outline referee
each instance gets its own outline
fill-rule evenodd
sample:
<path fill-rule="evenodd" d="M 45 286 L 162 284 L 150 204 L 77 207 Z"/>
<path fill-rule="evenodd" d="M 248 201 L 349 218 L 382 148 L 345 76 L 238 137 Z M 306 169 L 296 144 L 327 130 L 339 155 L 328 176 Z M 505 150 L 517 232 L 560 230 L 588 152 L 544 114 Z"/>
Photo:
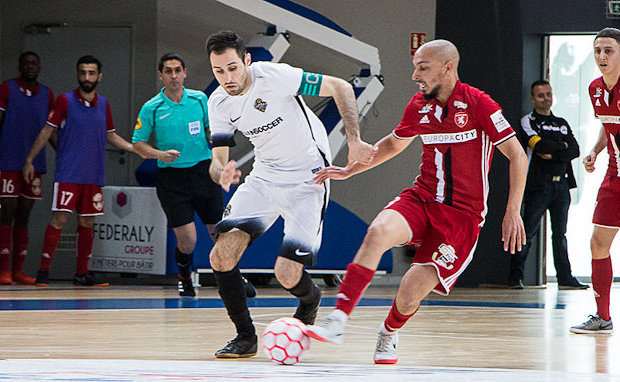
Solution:
<path fill-rule="evenodd" d="M 183 86 L 187 73 L 186 64 L 178 54 L 168 53 L 161 57 L 158 64 L 159 78 L 165 87 L 154 97 L 145 103 L 140 111 L 134 131 L 132 141 L 135 152 L 147 158 L 158 159 L 157 183 L 156 188 L 158 197 L 167 218 L 168 226 L 173 229 L 177 240 L 175 251 L 175 259 L 179 272 L 178 278 L 179 296 L 195 297 L 195 292 L 191 279 L 192 260 L 197 236 L 194 221 L 194 210 L 206 226 L 211 236 L 215 225 L 222 217 L 223 209 L 223 197 L 221 187 L 212 181 L 209 172 L 212 154 L 208 142 L 208 129 L 207 96 L 201 91 L 187 89 Z M 155 138 L 156 148 L 147 143 L 152 133 Z"/>

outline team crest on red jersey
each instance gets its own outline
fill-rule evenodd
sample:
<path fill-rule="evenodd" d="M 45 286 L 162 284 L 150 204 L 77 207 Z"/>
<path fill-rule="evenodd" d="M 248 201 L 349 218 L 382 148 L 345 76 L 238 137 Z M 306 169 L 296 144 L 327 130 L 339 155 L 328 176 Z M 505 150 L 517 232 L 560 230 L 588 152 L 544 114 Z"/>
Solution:
<path fill-rule="evenodd" d="M 620 109 L 620 100 L 617 101 L 617 107 L 619 111 Z"/>
<path fill-rule="evenodd" d="M 457 112 L 454 117 L 454 121 L 457 126 L 461 128 L 462 128 L 467 125 L 468 121 L 468 114 L 464 112 Z"/>

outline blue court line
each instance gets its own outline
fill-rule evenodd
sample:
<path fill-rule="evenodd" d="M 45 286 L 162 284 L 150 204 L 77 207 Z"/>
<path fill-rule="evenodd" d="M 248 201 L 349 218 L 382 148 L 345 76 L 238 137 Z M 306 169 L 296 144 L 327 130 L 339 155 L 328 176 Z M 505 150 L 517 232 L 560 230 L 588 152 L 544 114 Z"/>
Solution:
<path fill-rule="evenodd" d="M 190 308 L 223 308 L 224 306 L 220 299 L 210 298 L 201 299 L 181 298 L 151 298 L 147 299 L 64 299 L 42 300 L 0 300 L 0 311 L 37 310 L 98 310 L 121 309 L 167 309 Z M 491 302 L 453 301 L 435 300 L 424 300 L 421 305 L 432 306 L 488 307 L 506 308 L 559 309 L 565 309 L 565 304 L 546 305 L 542 303 Z M 248 306 L 253 307 L 296 307 L 298 302 L 297 298 L 253 298 L 248 300 Z M 357 306 L 383 306 L 388 307 L 392 305 L 392 299 L 382 298 L 362 298 Z M 336 303 L 336 297 L 326 297 L 322 299 L 321 306 L 326 307 L 333 307 Z"/>

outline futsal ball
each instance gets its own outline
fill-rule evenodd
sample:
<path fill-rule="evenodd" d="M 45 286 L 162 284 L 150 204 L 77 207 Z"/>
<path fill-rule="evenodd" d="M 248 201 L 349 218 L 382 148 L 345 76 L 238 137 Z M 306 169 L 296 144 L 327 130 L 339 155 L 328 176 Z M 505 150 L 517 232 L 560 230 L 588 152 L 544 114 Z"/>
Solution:
<path fill-rule="evenodd" d="M 306 327 L 300 320 L 290 317 L 284 317 L 271 322 L 266 328 L 263 334 L 263 349 L 268 358 L 279 364 L 292 365 L 300 361 L 310 349 L 310 339 L 305 333 Z"/>

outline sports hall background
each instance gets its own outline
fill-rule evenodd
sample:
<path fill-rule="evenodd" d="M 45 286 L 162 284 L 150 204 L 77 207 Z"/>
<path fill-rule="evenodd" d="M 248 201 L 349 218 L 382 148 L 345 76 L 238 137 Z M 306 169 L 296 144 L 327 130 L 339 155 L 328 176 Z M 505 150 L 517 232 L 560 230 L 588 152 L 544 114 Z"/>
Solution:
<path fill-rule="evenodd" d="M 606 26 L 620 27 L 619 20 L 606 19 L 604 0 L 397 0 L 383 1 L 361 0 L 293 0 L 326 16 L 362 41 L 379 48 L 385 88 L 371 111 L 362 123 L 363 139 L 373 143 L 390 132 L 400 120 L 404 107 L 417 88 L 410 79 L 412 68 L 409 52 L 409 33 L 426 32 L 427 39 L 444 38 L 455 42 L 461 53 L 460 76 L 463 81 L 487 92 L 501 105 L 508 120 L 516 126 L 521 116 L 530 109 L 529 84 L 543 76 L 543 35 L 551 33 L 576 33 L 595 32 Z M 234 29 L 248 41 L 265 29 L 264 23 L 213 0 L 81 0 L 0 0 L 0 76 L 3 80 L 17 76 L 17 56 L 33 44 L 44 45 L 40 82 L 47 83 L 52 67 L 74 75 L 77 58 L 85 54 L 93 54 L 103 61 L 103 80 L 98 90 L 110 98 L 117 132 L 130 139 L 134 121 L 141 105 L 160 89 L 156 68 L 157 59 L 166 52 L 174 51 L 185 57 L 188 67 L 187 88 L 203 89 L 213 79 L 204 47 L 207 35 L 223 29 Z M 350 209 L 367 222 L 395 195 L 418 174 L 420 144 L 416 141 L 409 149 L 388 163 L 344 182 L 333 182 L 332 199 Z M 504 284 L 507 278 L 508 258 L 501 252 L 501 224 L 507 193 L 507 162 L 497 150 L 491 172 L 490 212 L 481 235 L 474 260 L 457 285 Z M 291 46 L 282 61 L 309 71 L 347 77 L 357 73 L 357 64 L 296 35 L 290 35 Z M 36 270 L 41 243 L 49 212 L 52 176 L 43 177 L 47 198 L 35 205 L 31 222 L 31 248 L 25 269 L 32 274 Z M 108 154 L 108 184 L 137 185 L 132 173 L 142 160 L 134 156 L 122 156 L 113 152 Z M 59 277 L 73 275 L 73 256 L 58 256 L 53 269 Z M 409 264 L 397 249 L 394 258 L 394 275 L 401 275 Z M 69 36 L 56 50 L 54 44 L 45 44 L 47 26 L 51 36 Z M 74 79 L 63 88 L 53 88 L 58 95 L 77 87 Z M 334 163 L 343 165 L 347 159 L 342 151 Z M 247 145 L 241 144 L 237 151 L 247 150 Z M 117 39 L 117 32 L 127 38 Z M 249 165 L 241 169 L 247 174 Z M 77 39 L 74 47 L 71 35 Z M 65 231 L 72 231 L 70 224 Z"/>

